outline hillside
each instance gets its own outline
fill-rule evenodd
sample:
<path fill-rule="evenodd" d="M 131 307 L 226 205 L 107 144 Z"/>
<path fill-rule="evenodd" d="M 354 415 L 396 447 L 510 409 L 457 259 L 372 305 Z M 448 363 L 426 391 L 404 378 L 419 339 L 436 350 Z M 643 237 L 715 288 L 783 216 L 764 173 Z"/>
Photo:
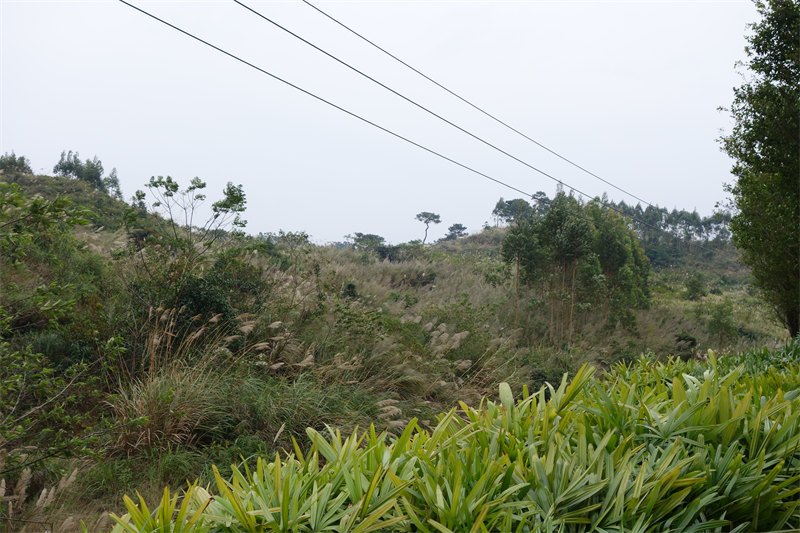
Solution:
<path fill-rule="evenodd" d="M 227 190 L 218 225 L 199 228 L 172 225 L 168 216 L 125 204 L 75 179 L 15 174 L 0 180 L 2 239 L 0 259 L 2 355 L 7 364 L 0 371 L 5 419 L 24 423 L 0 427 L 0 476 L 12 490 L 12 518 L 63 522 L 71 516 L 87 519 L 99 530 L 110 526 L 100 511 L 120 509 L 122 495 L 138 489 L 151 498 L 166 484 L 179 487 L 187 479 L 212 480 L 212 462 L 229 474 L 229 465 L 243 458 L 309 445 L 307 427 L 322 432 L 328 424 L 347 433 L 357 426 L 398 434 L 414 419 L 422 429 L 436 427 L 437 415 L 463 402 L 475 407 L 503 381 L 517 391 L 559 381 L 588 362 L 603 369 L 646 356 L 651 359 L 704 357 L 709 348 L 723 354 L 782 346 L 788 338 L 753 289 L 734 249 L 726 240 L 669 243 L 680 248 L 679 262 L 648 267 L 646 301 L 626 309 L 626 321 L 609 321 L 609 314 L 587 293 L 566 334 L 552 335 L 553 312 L 546 300 L 537 300 L 541 281 L 526 283 L 518 267 L 504 259 L 503 248 L 512 227 L 487 228 L 477 234 L 431 244 L 316 246 L 302 232 L 249 236 L 236 231 L 236 191 Z M 643 242 L 643 254 L 663 253 L 663 241 L 655 239 L 652 250 Z M 81 474 L 69 482 L 74 468 Z"/>

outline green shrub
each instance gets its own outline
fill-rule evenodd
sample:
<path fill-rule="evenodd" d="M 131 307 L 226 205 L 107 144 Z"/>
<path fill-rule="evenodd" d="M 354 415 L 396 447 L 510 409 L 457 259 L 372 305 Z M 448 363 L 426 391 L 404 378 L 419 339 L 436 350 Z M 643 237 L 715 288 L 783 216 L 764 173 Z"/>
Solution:
<path fill-rule="evenodd" d="M 199 479 L 208 458 L 193 450 L 183 449 L 164 449 L 149 451 L 127 457 L 104 457 L 82 470 L 77 480 L 78 484 L 76 492 L 82 499 L 95 500 L 107 500 L 110 495 L 118 499 L 122 494 L 146 483 L 153 489 L 164 485 L 179 486 L 184 485 L 187 479 Z"/>
<path fill-rule="evenodd" d="M 310 449 L 270 460 L 260 459 L 254 470 L 234 468 L 228 481 L 215 470 L 216 495 L 191 485 L 177 514 L 177 499 L 166 494 L 155 510 L 126 498 L 127 515 L 117 518 L 116 531 L 151 531 L 154 527 L 211 531 L 232 528 L 244 531 L 618 531 L 776 531 L 800 527 L 800 389 L 785 390 L 784 380 L 795 383 L 800 370 L 796 364 L 765 374 L 747 374 L 742 366 L 723 373 L 713 352 L 708 366 L 677 360 L 661 363 L 646 359 L 616 366 L 601 380 L 590 367 L 582 367 L 569 383 L 566 376 L 557 388 L 548 385 L 531 395 L 525 389 L 515 403 L 509 385 L 500 384 L 500 402 L 485 401 L 478 409 L 462 404 L 460 410 L 444 414 L 430 431 L 420 430 L 413 420 L 397 438 L 371 429 L 345 438 L 332 429 L 328 438 L 309 428 Z"/>
<path fill-rule="evenodd" d="M 182 361 L 174 361 L 142 377 L 121 386 L 119 390 L 109 401 L 118 425 L 114 446 L 117 450 L 129 454 L 145 450 L 164 450 L 179 446 L 188 446 L 218 435 L 220 423 L 225 416 L 225 398 L 220 383 L 220 376 L 210 363 L 192 366 Z"/>
<path fill-rule="evenodd" d="M 0 339 L 0 480 L 3 476 L 3 463 L 12 471 L 49 457 L 86 453 L 91 441 L 86 435 L 95 421 L 90 409 L 98 403 L 96 390 L 99 380 L 90 372 L 91 366 L 78 364 L 58 369 L 44 356 L 29 349 L 17 350 Z M 0 335 L 3 331 L 2 309 L 0 309 Z"/>
<path fill-rule="evenodd" d="M 695 301 L 700 299 L 708 293 L 705 275 L 701 272 L 695 272 L 687 278 L 685 285 L 686 292 L 685 293 L 685 298 L 689 300 Z"/>
<path fill-rule="evenodd" d="M 93 465 L 82 473 L 80 480 L 80 490 L 84 498 L 93 499 L 100 498 L 110 495 L 119 495 L 141 484 L 142 479 L 135 474 L 136 462 L 133 458 L 110 458 Z"/>
<path fill-rule="evenodd" d="M 729 342 L 736 337 L 737 333 L 736 323 L 733 314 L 733 303 L 728 299 L 724 299 L 709 306 L 709 316 L 707 326 L 709 334 L 715 337 L 719 343 Z"/>

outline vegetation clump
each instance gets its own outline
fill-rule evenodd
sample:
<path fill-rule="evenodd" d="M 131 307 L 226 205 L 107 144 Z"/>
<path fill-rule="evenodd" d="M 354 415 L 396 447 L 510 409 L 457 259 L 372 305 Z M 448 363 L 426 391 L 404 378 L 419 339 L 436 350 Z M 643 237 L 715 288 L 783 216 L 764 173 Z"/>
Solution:
<path fill-rule="evenodd" d="M 796 346 L 785 349 L 796 359 L 781 369 L 763 367 L 753 374 L 740 364 L 721 363 L 711 351 L 708 364 L 675 360 L 662 364 L 645 358 L 631 364 L 618 364 L 598 380 L 594 369 L 586 365 L 556 387 L 548 385 L 531 394 L 523 387 L 520 399 L 514 402 L 510 386 L 500 384 L 500 402 L 486 401 L 474 408 L 465 404 L 440 416 L 431 430 L 420 429 L 413 419 L 396 438 L 372 429 L 345 437 L 336 429 L 327 437 L 309 429 L 310 449 L 304 450 L 295 443 L 293 454 L 258 460 L 255 468 L 234 468 L 229 480 L 214 471 L 215 493 L 191 484 L 180 503 L 167 489 L 156 508 L 125 498 L 128 513 L 116 519 L 115 531 L 191 530 L 211 531 L 226 527 L 244 531 L 643 531 L 776 531 L 800 527 L 800 373 Z"/>
<path fill-rule="evenodd" d="M 504 260 L 514 266 L 516 283 L 530 289 L 528 297 L 546 306 L 549 311 L 547 330 L 552 342 L 570 342 L 576 328 L 587 315 L 604 317 L 611 329 L 619 323 L 629 328 L 635 325 L 634 309 L 648 306 L 650 297 L 649 288 L 650 264 L 636 235 L 626 224 L 623 218 L 597 201 L 583 205 L 577 199 L 562 192 L 539 209 L 530 208 L 527 212 L 517 212 L 503 244 L 502 252 Z"/>

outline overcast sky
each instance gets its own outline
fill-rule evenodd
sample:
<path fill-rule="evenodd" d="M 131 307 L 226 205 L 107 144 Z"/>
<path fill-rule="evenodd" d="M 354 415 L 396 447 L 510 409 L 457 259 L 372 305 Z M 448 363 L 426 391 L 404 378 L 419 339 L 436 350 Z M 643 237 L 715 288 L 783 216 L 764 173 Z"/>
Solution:
<path fill-rule="evenodd" d="M 420 210 L 440 213 L 443 223 L 430 232 L 437 239 L 455 222 L 476 231 L 489 219 L 496 200 L 520 195 L 377 130 L 210 49 L 113 0 L 75 1 L 1 0 L 0 151 L 27 155 L 35 171 L 49 173 L 63 149 L 78 150 L 83 158 L 97 155 L 108 170 L 116 166 L 126 198 L 153 175 L 170 175 L 184 183 L 196 175 L 207 181 L 213 199 L 228 180 L 245 185 L 250 233 L 306 230 L 316 242 L 336 241 L 353 232 L 378 233 L 394 243 L 422 237 L 423 226 L 413 218 Z M 715 140 L 732 125 L 729 116 L 716 108 L 730 104 L 733 87 L 742 82 L 733 65 L 744 57 L 746 25 L 757 17 L 752 2 L 664 2 L 316 1 L 320 7 L 438 81 L 556 151 L 649 202 L 711 214 L 715 203 L 724 199 L 723 183 L 730 181 L 730 163 Z M 229 1 L 130 1 L 300 86 L 526 192 L 554 193 L 556 183 L 482 144 L 375 85 Z M 489 120 L 384 55 L 299 1 L 250 1 L 246 3 L 424 105 L 566 183 L 594 196 L 606 191 L 613 200 L 632 200 Z"/>

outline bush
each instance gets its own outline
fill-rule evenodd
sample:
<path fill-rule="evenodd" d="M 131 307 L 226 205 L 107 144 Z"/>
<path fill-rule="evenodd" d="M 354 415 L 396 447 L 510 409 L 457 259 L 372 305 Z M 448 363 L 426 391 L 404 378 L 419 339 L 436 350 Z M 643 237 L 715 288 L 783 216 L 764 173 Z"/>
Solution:
<path fill-rule="evenodd" d="M 699 272 L 696 272 L 689 276 L 686 282 L 686 291 L 685 295 L 686 299 L 693 301 L 700 299 L 708 293 L 706 279 L 703 273 Z"/>
<path fill-rule="evenodd" d="M 0 462 L 12 466 L 37 460 L 42 457 L 60 456 L 86 452 L 90 441 L 85 435 L 86 430 L 91 427 L 90 407 L 96 404 L 97 377 L 91 374 L 89 365 L 79 364 L 57 370 L 46 357 L 29 349 L 15 350 L 8 343 L 0 340 Z"/>
<path fill-rule="evenodd" d="M 733 304 L 728 298 L 713 304 L 709 308 L 709 316 L 707 326 L 709 334 L 715 337 L 721 343 L 734 339 L 737 334 L 737 329 L 733 314 Z"/>
<path fill-rule="evenodd" d="M 195 367 L 181 361 L 175 361 L 125 385 L 109 401 L 119 427 L 114 444 L 116 450 L 128 454 L 144 450 L 165 450 L 177 446 L 191 446 L 219 434 L 220 423 L 227 414 L 225 410 L 225 397 L 220 386 L 220 374 L 210 363 L 199 363 Z"/>
<path fill-rule="evenodd" d="M 128 457 L 106 457 L 82 471 L 78 479 L 77 493 L 83 498 L 107 500 L 109 496 L 117 497 L 135 488 L 143 489 L 142 482 L 155 487 L 166 485 L 181 486 L 188 479 L 197 479 L 202 473 L 207 458 L 193 450 L 181 449 L 167 449 L 163 450 L 145 451 L 141 454 Z"/>
<path fill-rule="evenodd" d="M 798 365 L 751 376 L 741 368 L 722 373 L 712 352 L 709 367 L 674 360 L 665 364 L 643 359 L 633 364 L 617 365 L 601 380 L 589 366 L 580 369 L 570 383 L 565 376 L 558 388 L 547 386 L 530 395 L 526 389 L 515 403 L 509 386 L 501 383 L 499 400 L 443 414 L 432 431 L 420 430 L 413 420 L 396 439 L 370 430 L 344 438 L 335 430 L 327 438 L 310 429 L 311 448 L 285 457 L 259 461 L 254 470 L 233 468 L 230 482 L 214 470 L 217 495 L 192 485 L 183 497 L 182 512 L 175 516 L 177 500 L 166 494 L 152 513 L 145 503 L 126 499 L 128 514 L 116 518 L 116 531 L 136 532 L 175 527 L 193 527 L 196 532 L 234 527 L 249 531 L 271 530 L 402 531 L 723 531 L 776 531 L 800 527 L 800 493 L 796 488 L 800 475 L 800 390 L 784 391 L 782 383 L 800 376 Z"/>

